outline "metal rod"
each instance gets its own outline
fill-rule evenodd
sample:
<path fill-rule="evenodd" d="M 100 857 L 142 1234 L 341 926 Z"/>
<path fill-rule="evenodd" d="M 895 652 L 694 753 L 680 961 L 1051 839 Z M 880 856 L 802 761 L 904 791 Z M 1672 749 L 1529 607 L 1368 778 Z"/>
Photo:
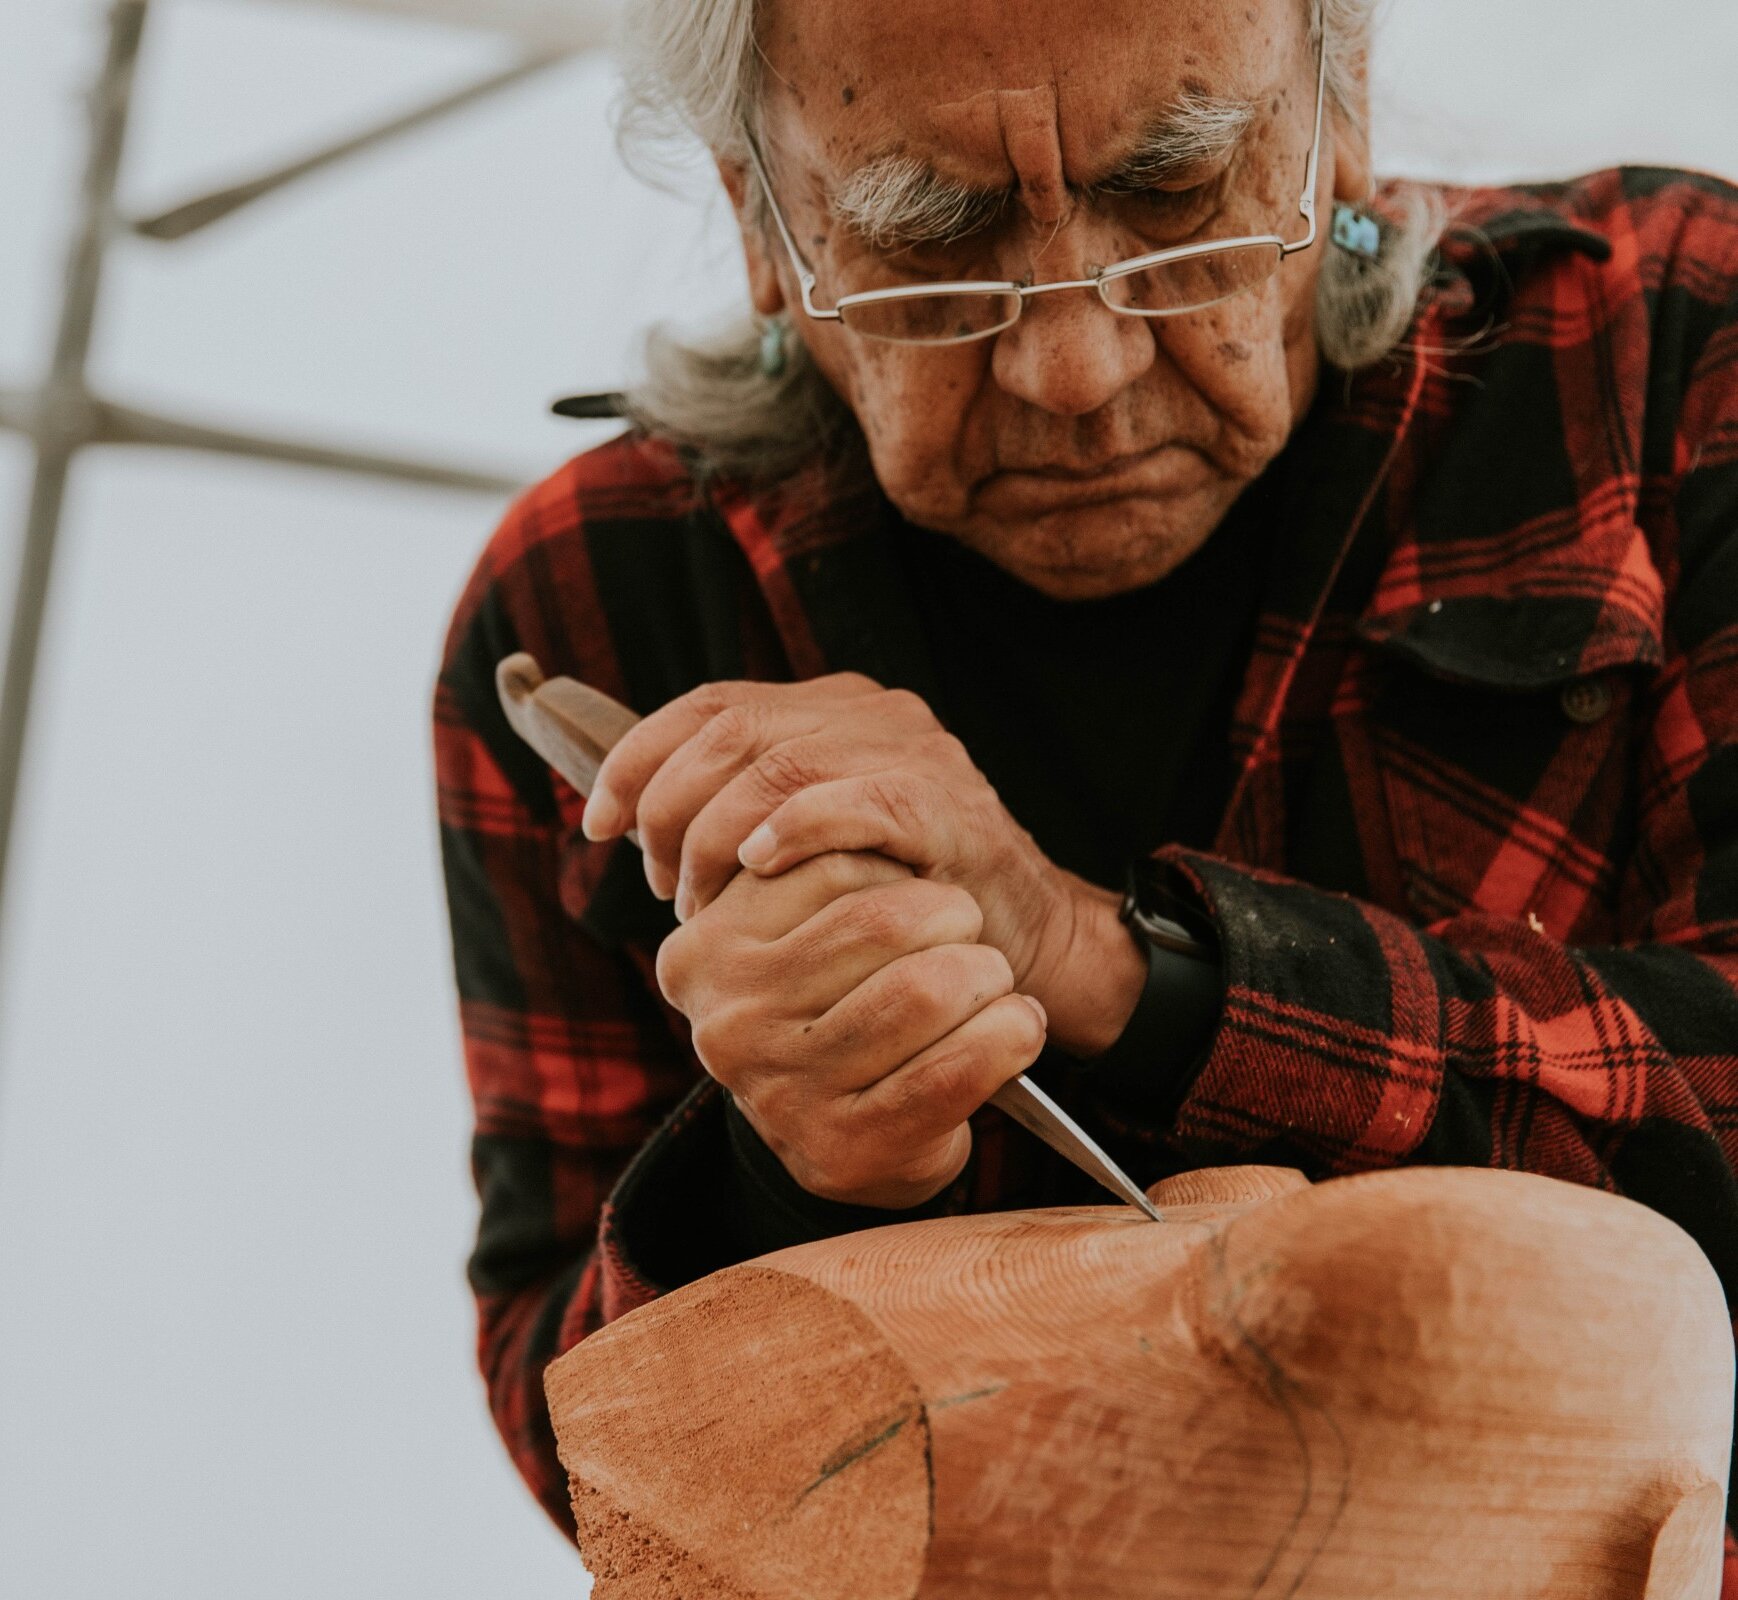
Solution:
<path fill-rule="evenodd" d="M 514 492 L 524 486 L 534 474 L 503 473 L 454 467 L 402 457 L 361 452 L 318 443 L 280 439 L 205 425 L 94 399 L 89 402 L 90 442 L 100 444 L 144 445 L 205 451 L 491 494 Z"/>
<path fill-rule="evenodd" d="M 109 12 L 107 54 L 89 100 L 90 137 L 77 217 L 70 246 L 51 369 L 37 403 L 35 422 L 36 457 L 0 695 L 0 904 L 3 908 L 20 773 L 58 530 L 71 460 L 85 438 L 89 420 L 85 377 L 124 141 L 135 67 L 149 0 L 116 0 Z"/>
<path fill-rule="evenodd" d="M 409 457 L 359 451 L 324 443 L 273 438 L 146 411 L 86 395 L 77 410 L 62 408 L 63 419 L 72 419 L 70 435 L 76 448 L 89 444 L 141 445 L 212 452 L 489 494 L 515 492 L 536 475 L 530 471 L 456 467 Z M 37 394 L 0 384 L 0 429 L 12 429 L 40 443 L 49 440 Z"/>
<path fill-rule="evenodd" d="M 353 155 L 427 125 L 572 57 L 574 51 L 562 49 L 536 52 L 509 67 L 265 173 L 185 201 L 165 211 L 127 224 L 135 234 L 158 241 L 184 238 L 305 177 Z"/>

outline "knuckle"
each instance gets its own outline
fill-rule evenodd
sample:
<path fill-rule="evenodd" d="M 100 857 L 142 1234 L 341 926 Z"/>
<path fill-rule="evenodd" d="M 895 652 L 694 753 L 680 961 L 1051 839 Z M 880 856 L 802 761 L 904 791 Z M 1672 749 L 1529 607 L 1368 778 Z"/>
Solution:
<path fill-rule="evenodd" d="M 813 767 L 799 753 L 788 745 L 776 745 L 762 753 L 755 765 L 756 777 L 768 793 L 782 798 L 802 789 L 814 781 Z"/>
<path fill-rule="evenodd" d="M 708 717 L 714 717 L 739 701 L 742 686 L 738 682 L 721 680 L 698 685 L 681 697 L 683 703 L 697 714 Z"/>
<path fill-rule="evenodd" d="M 684 937 L 687 928 L 679 928 L 663 940 L 656 953 L 654 965 L 655 976 L 661 991 L 668 1002 L 681 1011 L 690 965 L 690 940 Z"/>
<path fill-rule="evenodd" d="M 985 953 L 977 958 L 981 965 L 978 975 L 981 980 L 993 986 L 999 995 L 1004 995 L 1012 991 L 1014 984 L 1013 970 L 1005 952 L 995 946 L 980 946 Z"/>
<path fill-rule="evenodd" d="M 714 1007 L 691 1022 L 690 1041 L 695 1052 L 709 1073 L 722 1082 L 729 1083 L 734 1075 L 733 1069 L 737 1053 L 738 1024 L 727 1007 Z"/>
<path fill-rule="evenodd" d="M 760 708 L 750 701 L 731 701 L 712 713 L 698 734 L 700 749 L 709 754 L 724 754 L 734 752 L 753 742 L 761 722 Z"/>
<path fill-rule="evenodd" d="M 896 772 L 879 772 L 867 776 L 862 781 L 864 798 L 898 824 L 910 825 L 921 821 L 927 809 L 924 795 L 909 775 Z"/>
<path fill-rule="evenodd" d="M 702 1014 L 691 1022 L 690 1043 L 709 1075 L 733 1089 L 753 1082 L 759 1093 L 771 1092 L 776 1100 L 779 1073 L 769 1070 L 769 1033 L 760 1007 L 753 1000 L 730 997 L 708 1003 Z"/>
<path fill-rule="evenodd" d="M 922 959 L 903 960 L 885 971 L 882 990 L 882 1010 L 907 1026 L 919 1025 L 934 1028 L 949 1020 L 950 1005 L 947 994 L 952 984 L 944 963 Z"/>
<path fill-rule="evenodd" d="M 940 764 L 954 766 L 962 761 L 971 764 L 963 742 L 955 735 L 943 727 L 938 726 L 920 736 L 917 747 L 923 754 Z"/>
<path fill-rule="evenodd" d="M 754 1123 L 772 1149 L 783 1157 L 797 1142 L 794 1135 L 800 1127 L 800 1109 L 795 1087 L 782 1073 L 768 1072 L 758 1077 L 751 1086 L 745 1085 L 735 1090 L 737 1098 L 752 1109 Z"/>
<path fill-rule="evenodd" d="M 907 931 L 909 919 L 900 896 L 881 893 L 867 892 L 847 903 L 841 918 L 846 936 L 851 942 L 876 948 L 899 945 Z"/>
<path fill-rule="evenodd" d="M 974 1041 L 940 1051 L 916 1076 L 920 1078 L 926 1106 L 939 1108 L 954 1106 L 971 1093 L 985 1066 L 987 1053 L 979 1042 Z"/>
<path fill-rule="evenodd" d="M 885 691 L 885 705 L 899 720 L 927 727 L 933 725 L 936 719 L 928 703 L 917 693 L 907 688 L 900 687 Z"/>
<path fill-rule="evenodd" d="M 908 1067 L 884 1082 L 880 1099 L 879 1113 L 893 1124 L 903 1128 L 923 1120 L 928 1114 L 934 1098 L 930 1068 L 927 1063 L 924 1067 Z"/>

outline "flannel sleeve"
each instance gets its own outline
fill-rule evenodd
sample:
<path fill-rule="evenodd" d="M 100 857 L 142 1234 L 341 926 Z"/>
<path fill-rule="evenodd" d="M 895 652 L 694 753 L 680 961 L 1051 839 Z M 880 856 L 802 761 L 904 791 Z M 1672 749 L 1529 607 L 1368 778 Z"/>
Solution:
<path fill-rule="evenodd" d="M 467 1273 L 478 1307 L 478 1354 L 492 1414 L 517 1467 L 563 1531 L 572 1534 L 567 1496 L 542 1393 L 542 1370 L 558 1353 L 654 1293 L 622 1247 L 608 1199 L 635 1154 L 666 1119 L 692 1081 L 675 1040 L 646 997 L 629 960 L 590 939 L 559 905 L 555 830 L 520 796 L 444 684 L 437 714 L 437 767 L 442 846 L 467 1073 L 476 1109 L 471 1165 L 481 1204 L 480 1226 Z"/>
<path fill-rule="evenodd" d="M 1502 1166 L 1620 1191 L 1663 1212 L 1697 1239 L 1732 1296 L 1738 1293 L 1738 511 L 1738 306 L 1728 304 L 1692 362 L 1686 362 L 1669 489 L 1676 540 L 1663 558 L 1670 579 L 1665 662 L 1643 706 L 1635 755 L 1636 830 L 1618 895 L 1616 936 L 1608 944 L 1578 948 L 1527 922 L 1468 910 L 1422 928 L 1374 906 L 1177 847 L 1164 852 L 1176 892 L 1211 917 L 1219 933 L 1226 986 L 1223 1019 L 1208 1056 L 1181 1103 L 1168 1136 L 1190 1160 L 1230 1163 L 1265 1147 L 1297 1151 L 1319 1176 L 1411 1162 Z"/>
<path fill-rule="evenodd" d="M 702 1076 L 682 1019 L 663 1001 L 654 977 L 656 937 L 622 935 L 614 911 L 640 891 L 638 854 L 621 841 L 594 846 L 577 832 L 583 804 L 512 732 L 495 696 L 494 665 L 517 649 L 530 648 L 550 671 L 574 672 L 621 692 L 605 629 L 583 598 L 557 615 L 544 604 L 554 561 L 573 560 L 565 520 L 556 525 L 560 547 L 551 555 L 544 527 L 563 502 L 553 490 L 533 493 L 508 515 L 457 609 L 434 699 L 434 741 L 440 838 L 466 1069 L 475 1108 L 472 1166 L 482 1213 L 468 1273 L 478 1308 L 478 1354 L 492 1414 L 518 1470 L 566 1535 L 573 1527 L 541 1382 L 548 1362 L 606 1322 L 721 1263 L 716 1217 L 730 1157 L 716 1086 Z M 571 568 L 562 568 L 562 587 L 584 589 Z"/>

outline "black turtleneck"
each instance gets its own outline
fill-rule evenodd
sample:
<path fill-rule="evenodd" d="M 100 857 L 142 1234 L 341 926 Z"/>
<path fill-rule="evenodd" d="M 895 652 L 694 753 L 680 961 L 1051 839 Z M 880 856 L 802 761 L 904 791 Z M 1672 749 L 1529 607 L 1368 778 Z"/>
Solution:
<path fill-rule="evenodd" d="M 1125 865 L 1166 842 L 1209 845 L 1230 792 L 1229 728 L 1233 706 L 1250 653 L 1276 515 L 1275 473 L 1246 490 L 1201 549 L 1167 577 L 1136 590 L 1097 600 L 1053 600 L 951 538 L 901 523 L 895 533 L 923 619 L 943 697 L 935 713 L 964 743 L 1008 809 L 1053 861 L 1102 886 L 1120 889 Z"/>
<path fill-rule="evenodd" d="M 1243 494 L 1200 550 L 1165 579 L 1098 601 L 1051 600 L 951 538 L 896 521 L 893 532 L 929 644 L 940 695 L 931 709 L 965 745 L 1010 812 L 1054 862 L 1101 886 L 1121 889 L 1126 864 L 1167 842 L 1209 845 L 1230 794 L 1230 717 L 1252 649 L 1262 587 L 1284 498 L 1277 466 Z M 1218 968 L 1160 951 L 1122 1049 L 1092 1064 L 1106 1092 L 1144 1118 L 1171 1115 L 1211 1039 L 1221 998 Z M 732 1210 L 739 1246 L 750 1254 L 945 1209 L 948 1195 L 907 1213 L 891 1213 L 821 1200 L 801 1190 L 727 1097 L 726 1112 L 737 1192 Z"/>

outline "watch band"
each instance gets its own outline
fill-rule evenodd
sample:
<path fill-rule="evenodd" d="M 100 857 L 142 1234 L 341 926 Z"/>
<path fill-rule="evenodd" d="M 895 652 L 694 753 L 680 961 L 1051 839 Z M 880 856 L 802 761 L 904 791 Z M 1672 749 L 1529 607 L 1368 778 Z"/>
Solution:
<path fill-rule="evenodd" d="M 1120 918 L 1148 954 L 1147 976 L 1133 1012 L 1117 1041 L 1106 1051 L 1085 1062 L 1093 1087 L 1122 1112 L 1146 1124 L 1167 1123 L 1173 1118 L 1211 1046 L 1223 1006 L 1224 986 L 1219 956 L 1205 933 L 1199 936 L 1156 907 L 1171 909 L 1170 898 L 1152 876 L 1150 862 L 1135 862 L 1129 870 Z"/>

